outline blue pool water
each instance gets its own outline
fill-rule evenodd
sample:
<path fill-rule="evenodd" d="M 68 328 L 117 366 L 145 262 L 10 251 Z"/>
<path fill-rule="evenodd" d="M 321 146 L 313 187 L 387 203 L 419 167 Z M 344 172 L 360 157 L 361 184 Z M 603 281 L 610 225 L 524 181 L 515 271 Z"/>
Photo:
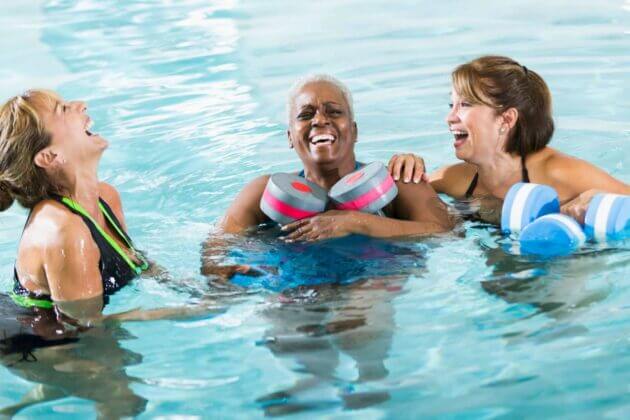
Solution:
<path fill-rule="evenodd" d="M 175 416 L 248 418 L 284 414 L 371 418 L 398 417 L 494 418 L 507 417 L 626 418 L 630 408 L 630 244 L 586 248 L 570 257 L 535 259 L 515 255 L 495 228 L 470 222 L 453 235 L 416 242 L 363 241 L 350 238 L 323 247 L 279 246 L 270 234 L 236 243 L 231 257 L 252 262 L 264 272 L 244 293 L 228 287 L 211 287 L 199 274 L 201 243 L 241 186 L 259 174 L 297 169 L 298 159 L 286 145 L 284 118 L 285 93 L 296 77 L 313 72 L 330 72 L 346 82 L 353 91 L 359 132 L 358 157 L 363 161 L 386 160 L 397 150 L 423 154 L 431 170 L 453 161 L 451 140 L 443 120 L 447 110 L 450 70 L 459 63 L 485 53 L 508 54 L 541 74 L 551 86 L 557 127 L 553 146 L 591 161 L 627 182 L 630 178 L 630 23 L 630 1 L 511 1 L 414 1 L 384 2 L 349 0 L 344 2 L 200 0 L 156 1 L 51 0 L 0 6 L 0 91 L 3 99 L 33 85 L 56 88 L 66 97 L 86 100 L 97 130 L 112 142 L 102 161 L 100 176 L 121 191 L 131 236 L 178 281 L 188 287 L 171 287 L 153 278 L 139 280 L 113 297 L 107 313 L 142 307 L 177 306 L 204 295 L 223 308 L 215 314 L 190 320 L 133 323 L 91 331 L 76 344 L 36 351 L 37 363 L 3 361 L 0 371 L 0 407 L 8 410 L 25 398 L 21 415 L 66 418 L 137 416 L 146 418 Z M 0 215 L 0 290 L 10 289 L 13 261 L 26 212 L 16 207 Z M 293 288 L 297 283 L 318 284 L 323 277 L 335 280 L 334 284 Z"/>

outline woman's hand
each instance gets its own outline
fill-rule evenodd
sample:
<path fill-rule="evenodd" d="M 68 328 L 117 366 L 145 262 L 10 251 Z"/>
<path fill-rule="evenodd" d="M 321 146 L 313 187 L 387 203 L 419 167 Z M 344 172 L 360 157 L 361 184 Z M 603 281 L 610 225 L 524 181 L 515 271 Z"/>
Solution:
<path fill-rule="evenodd" d="M 255 269 L 248 265 L 225 265 L 203 264 L 201 270 L 201 274 L 205 276 L 216 276 L 219 281 L 227 282 L 228 281 L 237 274 L 241 274 L 254 277 L 262 275 L 260 271 Z"/>
<path fill-rule="evenodd" d="M 330 210 L 309 218 L 302 219 L 286 225 L 282 227 L 282 230 L 289 233 L 281 238 L 288 242 L 306 241 L 309 242 L 345 236 L 355 232 L 355 228 L 361 216 L 360 213 L 352 211 Z"/>
<path fill-rule="evenodd" d="M 561 213 L 569 216 L 573 218 L 583 225 L 585 220 L 585 215 L 589 205 L 594 195 L 602 191 L 591 189 L 584 192 L 579 195 L 574 199 L 569 201 L 561 206 Z"/>
<path fill-rule="evenodd" d="M 393 178 L 397 181 L 401 179 L 404 183 L 408 183 L 413 180 L 414 183 L 418 183 L 422 181 L 428 182 L 429 178 L 425 171 L 425 167 L 424 160 L 419 156 L 409 153 L 404 154 L 395 155 L 389 160 L 388 168 Z"/>

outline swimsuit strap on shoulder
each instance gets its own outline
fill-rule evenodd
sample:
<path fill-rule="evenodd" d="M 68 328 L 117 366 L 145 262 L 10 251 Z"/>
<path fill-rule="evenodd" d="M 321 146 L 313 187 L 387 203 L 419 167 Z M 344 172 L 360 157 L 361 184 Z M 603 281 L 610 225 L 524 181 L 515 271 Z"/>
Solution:
<path fill-rule="evenodd" d="M 86 218 L 93 224 L 101 235 L 129 266 L 136 274 L 140 274 L 144 270 L 148 269 L 148 263 L 133 246 L 124 234 L 121 234 L 122 230 L 113 222 L 112 218 L 107 211 L 105 211 L 101 203 L 99 201 L 99 207 L 105 216 L 124 241 L 126 242 L 130 249 L 142 262 L 142 266 L 137 266 L 121 248 L 116 242 L 92 217 L 79 203 L 67 197 L 62 197 L 61 202 Z"/>

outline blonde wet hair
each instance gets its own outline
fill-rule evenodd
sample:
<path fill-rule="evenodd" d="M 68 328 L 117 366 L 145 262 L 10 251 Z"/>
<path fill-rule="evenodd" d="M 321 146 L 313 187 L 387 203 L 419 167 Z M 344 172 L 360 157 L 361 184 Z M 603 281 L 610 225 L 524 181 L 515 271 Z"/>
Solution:
<path fill-rule="evenodd" d="M 45 128 L 42 116 L 43 111 L 53 111 L 61 99 L 54 91 L 42 90 L 31 90 L 10 99 L 0 107 L 0 211 L 6 210 L 16 201 L 26 208 L 32 208 L 39 202 L 58 192 L 57 188 L 43 169 L 37 166 L 34 161 L 36 154 L 51 144 L 52 136 Z"/>

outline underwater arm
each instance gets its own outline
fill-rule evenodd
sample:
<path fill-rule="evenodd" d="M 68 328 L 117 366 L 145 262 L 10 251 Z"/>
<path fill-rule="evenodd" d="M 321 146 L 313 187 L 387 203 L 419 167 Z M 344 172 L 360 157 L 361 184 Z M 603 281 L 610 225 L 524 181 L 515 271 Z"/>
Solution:
<path fill-rule="evenodd" d="M 250 274 L 250 267 L 245 265 L 227 265 L 222 263 L 225 259 L 234 239 L 233 235 L 243 234 L 247 229 L 269 220 L 260 209 L 260 201 L 267 183 L 269 176 L 261 176 L 250 182 L 237 196 L 219 223 L 202 246 L 202 258 L 201 273 L 206 276 L 215 276 L 222 280 L 227 280 L 237 273 Z"/>

